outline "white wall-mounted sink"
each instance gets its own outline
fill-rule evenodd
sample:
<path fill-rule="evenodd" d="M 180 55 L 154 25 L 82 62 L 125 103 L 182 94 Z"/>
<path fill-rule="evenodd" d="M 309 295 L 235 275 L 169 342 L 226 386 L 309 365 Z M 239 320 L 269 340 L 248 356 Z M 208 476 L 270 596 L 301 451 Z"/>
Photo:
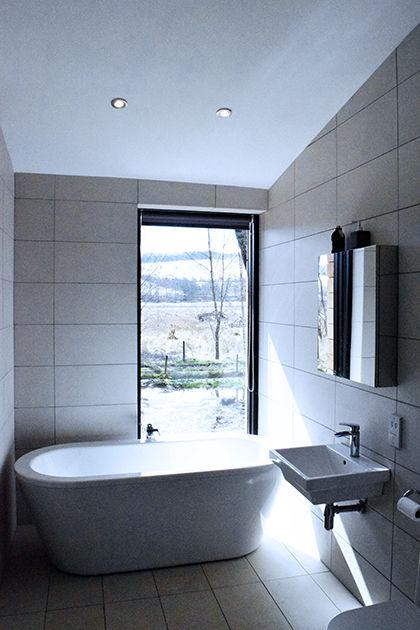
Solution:
<path fill-rule="evenodd" d="M 341 444 L 324 445 L 279 449 L 270 451 L 271 459 L 282 471 L 286 479 L 310 501 L 314 504 L 331 503 L 342 501 L 362 499 L 382 495 L 384 483 L 390 479 L 390 470 L 364 456 L 354 457 L 349 457 L 349 447 Z"/>

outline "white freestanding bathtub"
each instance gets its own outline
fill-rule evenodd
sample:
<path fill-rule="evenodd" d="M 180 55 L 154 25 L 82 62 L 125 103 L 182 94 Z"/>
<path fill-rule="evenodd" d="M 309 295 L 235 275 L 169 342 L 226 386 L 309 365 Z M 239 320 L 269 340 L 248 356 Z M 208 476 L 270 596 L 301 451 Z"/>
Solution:
<path fill-rule="evenodd" d="M 23 456 L 14 464 L 17 476 L 30 506 L 38 529 L 52 562 L 62 571 L 88 575 L 136 570 L 233 558 L 246 554 L 258 547 L 262 536 L 262 516 L 268 512 L 279 478 L 278 469 L 270 462 L 268 449 L 258 436 L 242 436 L 168 442 L 98 442 L 66 444 L 39 449 Z"/>

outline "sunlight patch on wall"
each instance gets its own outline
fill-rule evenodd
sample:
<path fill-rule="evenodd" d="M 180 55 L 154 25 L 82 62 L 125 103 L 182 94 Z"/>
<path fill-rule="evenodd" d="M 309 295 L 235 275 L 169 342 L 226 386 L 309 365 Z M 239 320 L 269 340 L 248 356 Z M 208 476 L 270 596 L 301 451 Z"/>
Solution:
<path fill-rule="evenodd" d="M 292 446 L 298 442 L 305 444 L 311 440 L 305 429 L 305 425 L 299 423 L 299 434 L 295 436 L 292 427 L 292 421 L 301 418 L 300 412 L 294 398 L 293 391 L 292 371 L 284 368 L 279 358 L 273 339 L 268 335 L 266 342 L 266 355 L 268 360 L 262 362 L 260 375 L 264 399 L 261 403 L 260 416 L 260 433 L 268 436 L 274 447 L 285 447 Z M 284 543 L 291 548 L 303 565 L 320 563 L 320 551 L 313 523 L 314 516 L 306 503 L 288 483 L 283 480 L 281 484 L 270 516 L 264 523 L 264 530 L 266 535 L 273 539 Z"/>
<path fill-rule="evenodd" d="M 335 539 L 338 545 L 356 586 L 359 592 L 361 601 L 367 606 L 375 603 L 372 598 L 355 553 L 350 541 L 345 531 L 345 527 L 340 527 L 340 536 L 335 536 Z M 341 537 L 342 535 L 345 540 L 344 541 Z"/>

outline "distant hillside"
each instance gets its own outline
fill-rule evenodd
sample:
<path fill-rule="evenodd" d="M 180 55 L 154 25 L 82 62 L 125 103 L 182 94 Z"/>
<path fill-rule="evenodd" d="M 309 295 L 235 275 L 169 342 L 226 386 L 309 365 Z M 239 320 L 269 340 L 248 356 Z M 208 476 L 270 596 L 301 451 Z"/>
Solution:
<path fill-rule="evenodd" d="M 175 254 L 155 253 L 146 253 L 142 254 L 142 261 L 145 263 L 170 262 L 192 260 L 208 260 L 208 252 L 183 252 Z M 215 252 L 214 255 L 219 257 L 219 253 Z M 225 255 L 226 258 L 233 255 Z"/>

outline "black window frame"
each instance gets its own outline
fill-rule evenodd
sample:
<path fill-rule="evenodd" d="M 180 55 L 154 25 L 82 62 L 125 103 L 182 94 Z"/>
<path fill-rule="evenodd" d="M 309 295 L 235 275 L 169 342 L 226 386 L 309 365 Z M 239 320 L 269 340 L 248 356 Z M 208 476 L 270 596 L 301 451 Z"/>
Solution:
<path fill-rule="evenodd" d="M 147 225 L 185 227 L 247 229 L 250 235 L 249 244 L 247 277 L 248 283 L 248 310 L 247 405 L 248 412 L 247 425 L 247 434 L 258 435 L 258 312 L 259 304 L 258 275 L 258 266 L 259 218 L 258 214 L 169 210 L 165 209 L 144 209 L 139 206 L 137 222 L 137 437 L 141 440 L 141 322 L 140 318 L 141 308 L 141 225 Z"/>

